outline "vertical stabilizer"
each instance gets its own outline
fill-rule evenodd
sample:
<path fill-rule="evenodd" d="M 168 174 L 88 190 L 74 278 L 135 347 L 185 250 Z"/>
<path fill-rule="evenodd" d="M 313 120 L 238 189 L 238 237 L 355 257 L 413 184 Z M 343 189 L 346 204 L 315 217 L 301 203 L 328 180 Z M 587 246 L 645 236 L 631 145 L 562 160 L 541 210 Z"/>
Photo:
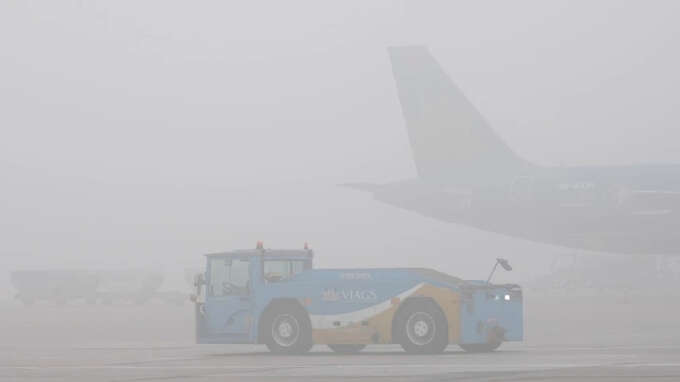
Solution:
<path fill-rule="evenodd" d="M 450 79 L 424 46 L 390 47 L 389 52 L 399 97 L 407 128 L 419 177 L 426 181 L 438 183 L 453 183 L 484 184 L 495 183 L 503 178 L 514 177 L 529 165 L 515 154 L 492 130 L 482 116 Z"/>

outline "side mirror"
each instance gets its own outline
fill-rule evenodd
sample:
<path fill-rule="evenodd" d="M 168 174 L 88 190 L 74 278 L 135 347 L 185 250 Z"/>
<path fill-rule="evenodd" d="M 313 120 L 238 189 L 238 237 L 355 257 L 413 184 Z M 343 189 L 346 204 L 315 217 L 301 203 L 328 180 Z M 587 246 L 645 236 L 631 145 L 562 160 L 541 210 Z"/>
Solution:
<path fill-rule="evenodd" d="M 194 276 L 194 285 L 195 287 L 199 287 L 206 284 L 204 275 L 202 274 L 204 273 L 199 273 Z"/>
<path fill-rule="evenodd" d="M 198 298 L 197 295 L 193 294 L 192 293 L 189 297 L 190 301 L 195 302 L 193 303 L 197 302 Z"/>

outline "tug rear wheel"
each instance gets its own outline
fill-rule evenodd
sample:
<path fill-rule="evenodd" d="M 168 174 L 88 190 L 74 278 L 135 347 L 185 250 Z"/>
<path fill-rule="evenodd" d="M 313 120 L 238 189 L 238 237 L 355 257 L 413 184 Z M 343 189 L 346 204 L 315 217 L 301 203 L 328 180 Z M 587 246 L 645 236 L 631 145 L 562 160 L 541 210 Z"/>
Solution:
<path fill-rule="evenodd" d="M 424 300 L 408 302 L 399 311 L 394 323 L 397 335 L 397 341 L 406 352 L 417 354 L 434 354 L 443 352 L 447 346 L 449 341 L 448 334 L 448 326 L 446 318 L 441 310 L 432 300 Z"/>
<path fill-rule="evenodd" d="M 264 315 L 260 334 L 262 340 L 271 352 L 279 354 L 297 354 L 304 353 L 310 350 L 313 344 L 311 336 L 311 325 L 305 311 L 300 307 L 294 305 L 282 304 L 270 308 Z"/>
<path fill-rule="evenodd" d="M 327 346 L 334 352 L 342 354 L 354 354 L 359 352 L 367 346 L 364 344 L 328 344 Z"/>

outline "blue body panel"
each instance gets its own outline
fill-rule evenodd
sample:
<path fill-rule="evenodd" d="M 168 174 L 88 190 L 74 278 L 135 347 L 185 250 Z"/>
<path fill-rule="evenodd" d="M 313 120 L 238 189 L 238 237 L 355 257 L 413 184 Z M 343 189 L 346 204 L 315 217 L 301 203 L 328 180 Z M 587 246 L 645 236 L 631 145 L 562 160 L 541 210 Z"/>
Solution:
<path fill-rule="evenodd" d="M 469 281 L 482 289 L 475 289 L 464 301 L 461 311 L 461 337 L 459 343 L 468 344 L 484 343 L 487 338 L 487 332 L 490 327 L 499 326 L 505 329 L 505 341 L 523 341 L 523 297 L 521 292 L 518 288 L 498 287 L 484 288 L 485 283 L 480 281 Z"/>

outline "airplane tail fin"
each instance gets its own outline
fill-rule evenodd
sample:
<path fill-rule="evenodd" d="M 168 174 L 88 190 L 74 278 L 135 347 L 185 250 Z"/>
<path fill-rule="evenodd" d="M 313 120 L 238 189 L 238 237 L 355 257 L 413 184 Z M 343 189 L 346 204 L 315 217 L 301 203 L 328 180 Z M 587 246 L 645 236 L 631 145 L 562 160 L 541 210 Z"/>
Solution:
<path fill-rule="evenodd" d="M 454 183 L 459 182 L 479 184 L 497 181 L 510 175 L 514 176 L 523 168 L 527 167 L 528 163 L 514 153 L 493 131 L 483 117 L 452 81 L 424 46 L 389 47 L 389 52 L 395 81 L 419 177 L 424 180 L 439 183 Z"/>

